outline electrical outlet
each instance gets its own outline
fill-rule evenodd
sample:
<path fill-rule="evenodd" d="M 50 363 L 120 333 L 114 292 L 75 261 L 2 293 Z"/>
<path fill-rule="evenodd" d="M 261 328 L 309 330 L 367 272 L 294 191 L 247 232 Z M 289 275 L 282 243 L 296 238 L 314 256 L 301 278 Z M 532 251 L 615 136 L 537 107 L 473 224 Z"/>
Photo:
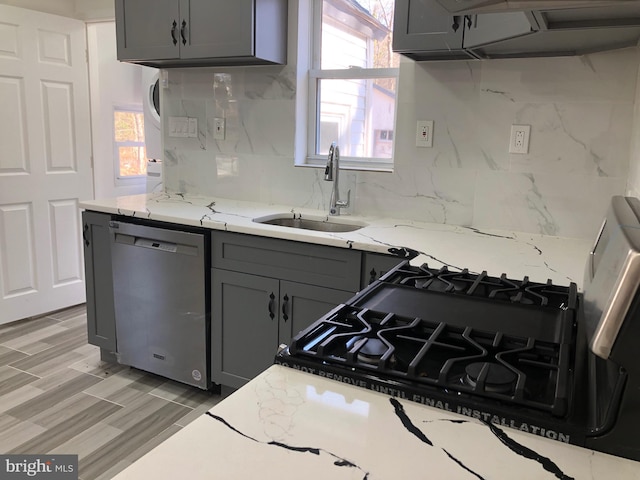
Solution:
<path fill-rule="evenodd" d="M 529 149 L 530 125 L 511 125 L 511 131 L 509 147 L 509 153 L 520 154 L 527 154 Z"/>
<path fill-rule="evenodd" d="M 434 122 L 431 120 L 417 120 L 416 139 L 416 147 L 424 147 L 431 148 L 433 145 L 433 130 Z"/>
<path fill-rule="evenodd" d="M 213 135 L 214 139 L 219 140 L 224 140 L 225 138 L 225 119 L 223 118 L 214 118 L 214 131 Z"/>

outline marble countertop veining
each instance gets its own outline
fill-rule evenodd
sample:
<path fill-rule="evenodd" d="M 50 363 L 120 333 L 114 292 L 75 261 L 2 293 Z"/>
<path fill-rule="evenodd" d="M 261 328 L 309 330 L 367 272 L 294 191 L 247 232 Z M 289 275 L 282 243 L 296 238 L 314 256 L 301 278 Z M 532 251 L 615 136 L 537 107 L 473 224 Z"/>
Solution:
<path fill-rule="evenodd" d="M 640 463 L 513 430 L 346 384 L 274 365 L 120 473 L 115 480 L 150 478 L 158 480 L 187 477 L 194 480 L 210 478 L 233 479 L 356 479 L 360 480 L 395 479 L 577 479 L 640 479 Z"/>
<path fill-rule="evenodd" d="M 417 265 L 427 262 L 431 267 L 451 266 L 458 269 L 467 268 L 473 272 L 488 271 L 492 276 L 504 273 L 513 278 L 528 276 L 533 281 L 545 282 L 549 278 L 556 284 L 565 285 L 572 281 L 582 285 L 584 267 L 591 243 L 584 240 L 563 238 L 500 230 L 485 230 L 469 227 L 427 223 L 381 217 L 342 215 L 336 220 L 363 222 L 368 226 L 352 232 L 338 233 L 321 232 L 255 223 L 252 219 L 279 213 L 306 218 L 327 218 L 327 212 L 318 210 L 191 195 L 157 193 L 126 196 L 80 202 L 80 207 L 89 210 L 221 230 L 373 252 L 386 253 L 392 248 L 416 250 L 420 254 L 410 263 Z"/>

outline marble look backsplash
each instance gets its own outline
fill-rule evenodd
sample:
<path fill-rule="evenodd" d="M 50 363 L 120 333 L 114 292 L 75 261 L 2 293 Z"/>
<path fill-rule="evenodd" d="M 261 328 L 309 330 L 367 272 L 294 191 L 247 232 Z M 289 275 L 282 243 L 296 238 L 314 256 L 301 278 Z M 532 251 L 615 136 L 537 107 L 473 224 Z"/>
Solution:
<path fill-rule="evenodd" d="M 637 157 L 638 120 L 633 127 L 639 57 L 637 47 L 577 57 L 495 60 L 476 62 L 441 62 L 417 63 L 403 58 L 400 69 L 393 173 L 345 172 L 341 177 L 344 190 L 352 189 L 353 212 L 485 228 L 494 228 L 558 236 L 591 239 L 595 234 L 611 195 L 626 193 L 631 148 Z M 165 188 L 169 193 L 182 192 L 322 209 L 328 206 L 331 184 L 323 181 L 322 169 L 294 167 L 296 73 L 293 64 L 285 67 L 264 67 L 169 70 L 169 87 L 163 91 L 163 120 L 172 115 L 198 118 L 199 138 L 173 138 L 165 135 Z M 528 155 L 508 154 L 508 142 L 511 124 L 531 124 L 530 150 Z M 434 120 L 434 148 L 416 148 L 414 138 L 416 120 Z M 213 140 L 213 124 L 216 117 L 226 117 L 226 139 Z"/>

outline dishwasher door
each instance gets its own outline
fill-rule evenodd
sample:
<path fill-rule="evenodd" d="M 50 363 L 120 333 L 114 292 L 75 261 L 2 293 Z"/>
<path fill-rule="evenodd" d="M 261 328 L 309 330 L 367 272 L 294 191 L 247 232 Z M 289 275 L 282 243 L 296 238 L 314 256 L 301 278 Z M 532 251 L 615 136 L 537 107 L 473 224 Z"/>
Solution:
<path fill-rule="evenodd" d="M 117 221 L 110 222 L 112 255 L 118 362 L 204 389 L 210 386 L 208 369 L 209 341 L 209 322 L 205 287 L 206 263 L 205 234 L 173 230 Z"/>

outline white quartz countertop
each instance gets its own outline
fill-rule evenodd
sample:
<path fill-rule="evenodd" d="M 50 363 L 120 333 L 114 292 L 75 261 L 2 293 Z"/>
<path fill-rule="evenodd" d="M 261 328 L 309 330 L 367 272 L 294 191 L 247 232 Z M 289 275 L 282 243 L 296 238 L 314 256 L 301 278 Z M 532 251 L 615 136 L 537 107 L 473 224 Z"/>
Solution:
<path fill-rule="evenodd" d="M 157 480 L 187 478 L 194 479 L 357 479 L 361 480 L 394 479 L 596 479 L 611 480 L 640 479 L 640 463 L 543 438 L 504 427 L 486 424 L 474 419 L 275 365 L 164 442 L 115 477 L 119 480 L 150 478 Z"/>
<path fill-rule="evenodd" d="M 556 284 L 565 285 L 574 280 L 581 288 L 585 263 L 592 241 L 553 237 L 509 231 L 481 230 L 475 228 L 418 222 L 381 217 L 343 215 L 330 221 L 363 223 L 367 225 L 357 231 L 342 233 L 328 233 L 255 223 L 252 219 L 279 214 L 326 220 L 326 212 L 283 205 L 272 205 L 216 198 L 175 194 L 155 193 L 80 202 L 80 207 L 89 210 L 227 231 L 382 253 L 389 253 L 389 249 L 412 249 L 420 254 L 410 263 L 417 265 L 427 262 L 430 267 L 450 266 L 458 269 L 467 268 L 473 272 L 487 271 L 491 276 L 506 273 L 508 277 L 521 278 L 528 275 L 531 281 L 545 282 L 549 278 Z"/>

